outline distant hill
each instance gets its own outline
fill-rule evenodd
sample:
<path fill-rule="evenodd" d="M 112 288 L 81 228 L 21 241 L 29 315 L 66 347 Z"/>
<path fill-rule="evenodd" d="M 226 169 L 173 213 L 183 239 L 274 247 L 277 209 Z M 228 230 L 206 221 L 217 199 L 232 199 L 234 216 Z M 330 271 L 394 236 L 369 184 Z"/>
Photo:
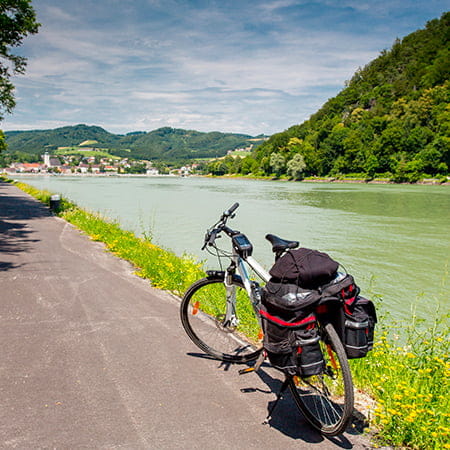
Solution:
<path fill-rule="evenodd" d="M 247 162 L 257 173 L 282 175 L 291 172 L 297 167 L 304 175 L 331 176 L 355 173 L 370 177 L 383 174 L 396 181 L 415 181 L 425 175 L 445 175 L 449 173 L 450 161 L 450 11 L 427 23 L 426 27 L 396 41 L 390 50 L 381 51 L 380 56 L 358 71 L 337 96 L 328 100 L 309 120 L 274 135 L 253 153 L 253 165 Z"/>
<path fill-rule="evenodd" d="M 80 124 L 75 126 L 68 126 L 51 130 L 12 131 L 4 132 L 9 151 L 18 151 L 39 154 L 45 151 L 51 152 L 59 147 L 67 147 L 76 146 L 87 141 L 96 141 L 95 146 L 102 147 L 116 147 L 121 137 L 108 132 L 102 128 L 97 126 L 89 126 Z"/>
<path fill-rule="evenodd" d="M 166 127 L 149 132 L 132 132 L 125 135 L 112 134 L 100 127 L 80 124 L 75 126 L 70 126 L 49 130 L 15 131 L 4 132 L 9 151 L 18 151 L 35 154 L 40 154 L 47 150 L 50 154 L 60 147 L 83 146 L 88 145 L 97 148 L 108 149 L 114 155 L 130 157 L 137 159 L 162 160 L 174 160 L 198 158 L 207 158 L 224 156 L 228 151 L 238 148 L 244 148 L 262 142 L 249 135 L 228 133 L 212 132 L 207 133 L 190 130 L 177 129 Z"/>

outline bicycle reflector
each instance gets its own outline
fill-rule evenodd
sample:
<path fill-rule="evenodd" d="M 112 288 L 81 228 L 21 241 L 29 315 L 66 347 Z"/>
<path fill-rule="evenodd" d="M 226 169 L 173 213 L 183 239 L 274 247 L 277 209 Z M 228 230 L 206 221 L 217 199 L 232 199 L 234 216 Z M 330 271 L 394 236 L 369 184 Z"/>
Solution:
<path fill-rule="evenodd" d="M 252 255 L 253 247 L 249 240 L 248 239 L 244 234 L 240 233 L 232 236 L 232 240 L 233 246 L 237 253 L 244 258 Z"/>

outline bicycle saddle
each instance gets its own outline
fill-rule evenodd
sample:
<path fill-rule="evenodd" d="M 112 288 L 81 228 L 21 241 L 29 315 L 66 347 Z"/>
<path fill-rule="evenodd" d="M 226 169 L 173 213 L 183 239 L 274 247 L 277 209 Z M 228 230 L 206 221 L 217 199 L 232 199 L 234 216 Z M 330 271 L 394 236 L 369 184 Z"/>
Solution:
<path fill-rule="evenodd" d="M 296 241 L 286 240 L 272 234 L 268 234 L 264 237 L 272 244 L 272 250 L 275 254 L 276 253 L 282 252 L 288 249 L 293 249 L 298 247 L 300 242 Z"/>

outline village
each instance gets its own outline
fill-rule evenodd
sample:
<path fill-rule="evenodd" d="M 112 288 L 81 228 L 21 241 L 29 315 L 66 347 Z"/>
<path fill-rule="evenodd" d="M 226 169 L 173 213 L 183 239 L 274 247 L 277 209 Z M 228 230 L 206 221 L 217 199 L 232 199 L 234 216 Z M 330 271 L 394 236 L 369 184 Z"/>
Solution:
<path fill-rule="evenodd" d="M 105 176 L 124 175 L 157 176 L 167 175 L 184 177 L 198 173 L 201 163 L 194 162 L 177 167 L 168 167 L 164 164 L 159 164 L 157 168 L 152 161 L 129 158 L 122 158 L 106 154 L 101 149 L 84 147 L 84 142 L 75 147 L 58 147 L 58 155 L 45 152 L 41 157 L 42 162 L 21 162 L 13 161 L 6 167 L 0 167 L 0 172 L 7 175 L 22 174 L 79 175 L 101 175 Z M 254 144 L 250 144 L 247 148 L 238 148 L 227 151 L 226 157 L 242 158 L 250 154 Z M 81 150 L 81 146 L 83 150 L 76 153 L 59 153 L 64 150 Z M 223 160 L 225 156 L 213 158 L 215 160 Z"/>
<path fill-rule="evenodd" d="M 142 160 L 135 160 L 127 158 L 119 158 L 92 156 L 68 155 L 50 155 L 47 151 L 42 157 L 42 162 L 27 163 L 21 162 L 12 162 L 8 167 L 0 168 L 0 173 L 4 173 L 8 175 L 17 174 L 41 174 L 64 175 L 129 175 L 154 176 L 163 175 L 160 170 L 153 166 L 152 161 Z M 163 174 L 175 176 L 189 176 L 195 169 L 196 164 L 173 169 Z"/>

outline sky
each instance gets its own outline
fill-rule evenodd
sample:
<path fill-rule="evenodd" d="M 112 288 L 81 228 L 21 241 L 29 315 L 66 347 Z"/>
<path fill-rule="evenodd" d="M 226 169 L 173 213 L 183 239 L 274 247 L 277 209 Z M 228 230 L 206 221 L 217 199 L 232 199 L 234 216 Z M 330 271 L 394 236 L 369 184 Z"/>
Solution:
<path fill-rule="evenodd" d="M 16 52 L 28 59 L 26 74 L 11 79 L 16 88 L 17 108 L 0 123 L 2 130 L 50 129 L 80 123 L 100 126 L 113 133 L 124 134 L 135 131 L 149 131 L 162 127 L 241 133 L 253 135 L 277 133 L 306 120 L 330 98 L 338 94 L 359 67 L 363 67 L 392 45 L 395 39 L 404 37 L 450 9 L 450 0 L 260 0 L 32 0 L 40 27 L 39 34 L 27 36 Z"/>

